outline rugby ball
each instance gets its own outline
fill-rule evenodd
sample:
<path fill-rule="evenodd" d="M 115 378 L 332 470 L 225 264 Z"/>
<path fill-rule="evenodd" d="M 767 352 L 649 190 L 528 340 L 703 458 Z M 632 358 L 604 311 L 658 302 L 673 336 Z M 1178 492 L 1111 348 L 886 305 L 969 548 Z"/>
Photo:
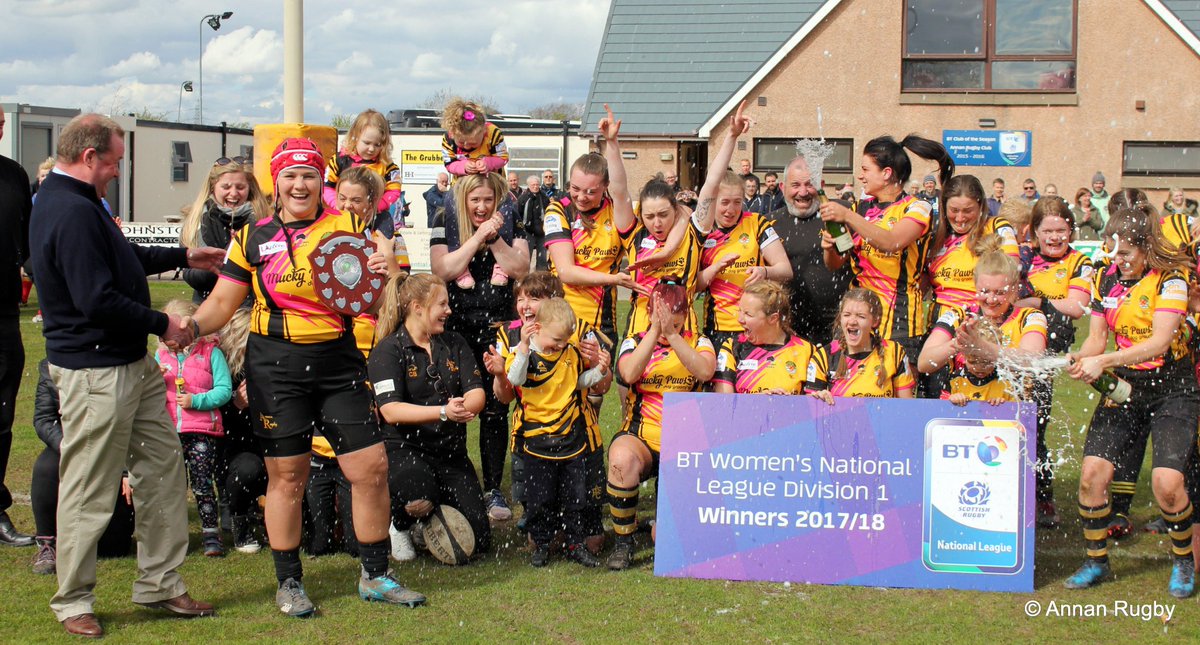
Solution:
<path fill-rule="evenodd" d="M 440 561 L 449 565 L 459 565 L 466 564 L 475 551 L 475 538 L 473 530 L 464 515 L 456 509 L 447 505 L 439 505 L 423 522 L 423 532 L 426 546 L 432 555 Z"/>

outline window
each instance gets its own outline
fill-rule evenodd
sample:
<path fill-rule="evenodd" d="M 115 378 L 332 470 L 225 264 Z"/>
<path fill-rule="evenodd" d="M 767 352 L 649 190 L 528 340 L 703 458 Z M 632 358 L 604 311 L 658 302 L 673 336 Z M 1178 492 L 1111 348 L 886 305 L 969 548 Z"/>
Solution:
<path fill-rule="evenodd" d="M 786 167 L 798 154 L 796 147 L 798 138 L 783 139 L 765 138 L 755 138 L 754 143 L 754 153 L 753 166 L 756 171 L 771 171 L 782 172 Z M 853 173 L 852 167 L 854 151 L 853 139 L 826 139 L 825 142 L 834 146 L 833 154 L 825 160 L 824 173 Z"/>
<path fill-rule="evenodd" d="M 1074 92 L 1076 84 L 1076 0 L 906 0 L 904 48 L 902 68 L 902 90 L 909 91 Z"/>
<path fill-rule="evenodd" d="M 561 148 L 530 148 L 524 147 L 516 148 L 509 146 L 510 160 L 506 167 L 505 172 L 517 172 L 522 187 L 528 175 L 537 175 L 541 181 L 541 172 L 547 169 L 553 170 L 557 176 L 560 165 Z"/>
<path fill-rule="evenodd" d="M 1159 176 L 1200 176 L 1200 142 L 1136 142 L 1124 141 L 1122 175 Z"/>
<path fill-rule="evenodd" d="M 172 141 L 172 182 L 189 182 L 189 165 L 192 161 L 192 156 L 190 150 L 190 143 L 183 141 Z"/>

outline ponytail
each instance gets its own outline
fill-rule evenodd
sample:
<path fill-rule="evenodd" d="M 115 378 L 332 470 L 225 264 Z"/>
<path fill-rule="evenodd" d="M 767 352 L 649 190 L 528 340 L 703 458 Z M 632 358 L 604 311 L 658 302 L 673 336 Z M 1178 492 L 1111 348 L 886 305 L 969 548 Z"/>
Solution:
<path fill-rule="evenodd" d="M 912 171 L 912 165 L 905 150 L 909 151 L 924 159 L 937 162 L 939 169 L 939 183 L 944 186 L 952 177 L 955 167 L 954 162 L 945 148 L 941 144 L 911 133 L 899 142 L 887 135 L 871 139 L 864 148 L 863 154 L 871 157 L 880 168 L 890 168 L 893 172 L 893 181 L 902 186 L 909 181 Z"/>
<path fill-rule="evenodd" d="M 411 274 L 401 271 L 389 279 L 384 289 L 383 299 L 377 318 L 374 341 L 376 344 L 396 331 L 404 322 L 413 303 L 429 303 L 437 287 L 445 289 L 445 282 L 440 278 L 431 274 Z"/>

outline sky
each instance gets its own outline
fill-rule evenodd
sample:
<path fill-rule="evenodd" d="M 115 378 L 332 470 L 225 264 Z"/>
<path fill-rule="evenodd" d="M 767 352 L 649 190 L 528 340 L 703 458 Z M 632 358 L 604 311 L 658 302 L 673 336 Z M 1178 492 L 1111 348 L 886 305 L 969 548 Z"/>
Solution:
<path fill-rule="evenodd" d="M 195 123 L 200 86 L 180 97 L 181 83 L 198 80 L 198 60 L 202 41 L 204 123 L 269 123 L 283 120 L 283 0 L 3 0 L 0 18 L 0 101 L 113 113 L 148 112 Z M 609 0 L 431 1 L 432 0 L 305 2 L 305 122 L 327 124 L 335 115 L 351 115 L 370 107 L 386 112 L 411 107 L 447 87 L 457 94 L 493 97 L 505 113 L 520 113 L 541 104 L 585 101 L 608 11 Z M 215 33 L 202 18 L 227 11 L 234 13 Z"/>

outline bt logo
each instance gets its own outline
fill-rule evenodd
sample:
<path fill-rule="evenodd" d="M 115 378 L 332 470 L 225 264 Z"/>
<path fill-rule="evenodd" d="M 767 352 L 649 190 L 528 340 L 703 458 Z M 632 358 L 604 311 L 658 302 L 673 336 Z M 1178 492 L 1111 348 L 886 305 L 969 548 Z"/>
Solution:
<path fill-rule="evenodd" d="M 993 467 L 1001 465 L 999 459 L 1008 449 L 1007 444 L 997 436 L 987 436 L 976 445 L 964 444 L 943 444 L 942 449 L 942 457 L 949 459 L 969 459 L 974 455 L 986 466 Z"/>

